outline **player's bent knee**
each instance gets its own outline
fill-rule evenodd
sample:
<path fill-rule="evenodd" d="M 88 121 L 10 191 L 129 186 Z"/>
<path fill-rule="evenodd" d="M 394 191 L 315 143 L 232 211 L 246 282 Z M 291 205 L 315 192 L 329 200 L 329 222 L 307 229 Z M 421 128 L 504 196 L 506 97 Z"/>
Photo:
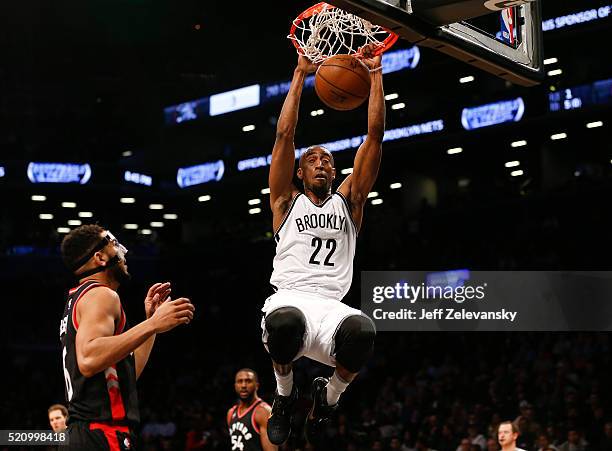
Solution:
<path fill-rule="evenodd" d="M 353 315 L 346 318 L 341 324 L 336 334 L 335 339 L 334 346 L 336 362 L 349 371 L 356 374 L 365 364 L 372 353 L 376 332 L 374 324 L 371 319 L 364 315 Z"/>
<path fill-rule="evenodd" d="M 272 360 L 278 364 L 285 365 L 291 363 L 302 347 L 304 335 L 306 330 L 306 321 L 302 312 L 298 309 L 294 307 L 282 307 L 275 310 L 265 317 L 265 324 L 267 335 L 267 346 Z"/>

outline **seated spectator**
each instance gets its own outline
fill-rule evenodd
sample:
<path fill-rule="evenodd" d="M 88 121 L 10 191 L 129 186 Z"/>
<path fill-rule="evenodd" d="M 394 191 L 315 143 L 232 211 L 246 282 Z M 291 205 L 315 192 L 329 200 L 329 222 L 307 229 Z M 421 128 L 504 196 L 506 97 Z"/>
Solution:
<path fill-rule="evenodd" d="M 574 429 L 568 431 L 567 437 L 567 441 L 559 447 L 559 451 L 587 451 L 588 443 L 581 436 L 579 432 Z"/>

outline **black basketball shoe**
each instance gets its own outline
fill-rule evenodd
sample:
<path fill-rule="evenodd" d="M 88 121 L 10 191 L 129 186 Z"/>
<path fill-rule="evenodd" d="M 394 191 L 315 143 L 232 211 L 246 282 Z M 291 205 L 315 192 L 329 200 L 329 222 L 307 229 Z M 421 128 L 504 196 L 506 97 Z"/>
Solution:
<path fill-rule="evenodd" d="M 318 448 L 325 448 L 325 432 L 331 416 L 338 406 L 338 403 L 330 407 L 327 403 L 326 387 L 329 381 L 329 378 L 318 377 L 313 381 L 312 388 L 312 394 L 313 402 L 312 407 L 307 417 L 305 425 L 305 435 L 308 442 Z"/>
<path fill-rule="evenodd" d="M 292 415 L 296 401 L 298 397 L 298 390 L 296 385 L 294 382 L 290 396 L 281 396 L 276 391 L 274 398 L 271 415 L 268 421 L 267 430 L 268 437 L 271 443 L 275 445 L 282 445 L 288 438 L 291 431 L 291 425 Z"/>

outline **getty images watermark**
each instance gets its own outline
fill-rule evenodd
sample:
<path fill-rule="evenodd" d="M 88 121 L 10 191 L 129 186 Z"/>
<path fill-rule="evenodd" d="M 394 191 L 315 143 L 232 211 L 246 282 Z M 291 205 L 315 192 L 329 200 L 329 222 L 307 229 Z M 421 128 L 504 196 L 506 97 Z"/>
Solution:
<path fill-rule="evenodd" d="M 560 271 L 556 272 L 536 271 L 473 271 L 462 269 L 438 272 L 410 271 L 376 272 L 362 272 L 362 311 L 374 320 L 378 330 L 397 331 L 473 330 L 492 331 L 499 330 L 550 331 L 573 330 L 612 330 L 612 272 Z"/>

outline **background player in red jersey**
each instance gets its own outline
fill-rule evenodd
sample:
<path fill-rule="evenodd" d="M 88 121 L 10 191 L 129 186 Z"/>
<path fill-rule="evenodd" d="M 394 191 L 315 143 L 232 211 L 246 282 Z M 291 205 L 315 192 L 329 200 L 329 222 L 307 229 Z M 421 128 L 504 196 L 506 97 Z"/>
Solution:
<path fill-rule="evenodd" d="M 267 433 L 267 425 L 271 410 L 270 406 L 258 397 L 257 392 L 259 388 L 258 374 L 253 370 L 246 367 L 236 372 L 234 386 L 236 393 L 239 397 L 239 402 L 227 411 L 227 421 L 231 442 L 231 450 L 250 451 L 274 451 L 279 448 L 269 441 Z"/>
<path fill-rule="evenodd" d="M 194 307 L 188 298 L 170 299 L 170 283 L 157 283 L 150 287 L 144 302 L 146 320 L 126 331 L 126 317 L 117 290 L 121 283 L 129 279 L 125 255 L 127 251 L 110 232 L 97 225 L 84 225 L 75 229 L 64 238 L 61 248 L 63 260 L 79 280 L 79 285 L 70 290 L 60 328 L 60 337 L 62 344 L 62 361 L 65 379 L 69 416 L 68 424 L 69 449 L 88 450 L 112 450 L 133 449 L 134 428 L 139 422 L 139 415 L 136 382 L 147 362 L 157 333 L 166 332 L 181 324 L 187 324 L 193 319 Z"/>

